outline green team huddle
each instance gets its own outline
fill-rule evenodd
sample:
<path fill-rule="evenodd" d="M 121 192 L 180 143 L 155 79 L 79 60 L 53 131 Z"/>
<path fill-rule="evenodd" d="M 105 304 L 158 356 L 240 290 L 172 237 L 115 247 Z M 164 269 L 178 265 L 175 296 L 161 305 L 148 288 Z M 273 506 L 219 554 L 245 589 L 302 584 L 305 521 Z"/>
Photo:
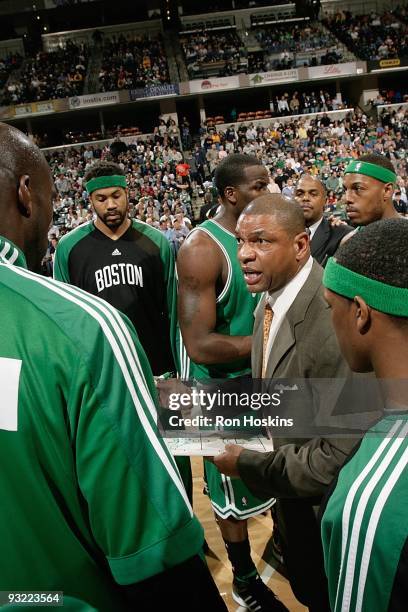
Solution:
<path fill-rule="evenodd" d="M 251 377 L 252 327 L 262 319 L 262 361 L 274 337 L 258 304 L 284 291 L 302 268 L 307 274 L 291 303 L 318 278 L 312 298 L 330 313 L 337 353 L 351 372 L 374 373 L 380 381 L 407 379 L 408 266 L 406 251 L 408 224 L 393 213 L 370 221 L 328 260 L 325 274 L 311 257 L 303 213 L 295 201 L 267 193 L 268 174 L 260 161 L 244 155 L 229 156 L 216 170 L 222 213 L 190 232 L 179 286 L 186 283 L 185 257 L 206 240 L 208 259 L 199 265 L 210 270 L 205 299 L 197 295 L 198 277 L 189 277 L 191 294 L 178 296 L 175 258 L 166 239 L 158 230 L 129 218 L 126 176 L 118 165 L 102 162 L 92 165 L 85 178 L 96 218 L 62 239 L 55 256 L 55 280 L 35 273 L 43 255 L 55 191 L 50 170 L 38 148 L 16 129 L 0 123 L 0 157 L 6 165 L 0 176 L 3 198 L 0 208 L 0 466 L 0 592 L 64 591 L 66 609 L 125 612 L 173 607 L 181 612 L 227 610 L 204 560 L 204 532 L 191 506 L 191 472 L 188 458 L 175 461 L 159 431 L 161 409 L 154 378 L 176 376 L 195 385 Z M 397 385 L 384 385 L 384 415 L 356 444 L 351 454 L 340 445 L 334 452 L 328 438 L 287 442 L 248 463 L 251 451 L 227 448 L 212 463 L 205 461 L 206 488 L 233 568 L 233 599 L 252 612 L 283 612 L 287 609 L 262 580 L 251 558 L 245 520 L 271 508 L 276 500 L 264 493 L 279 487 L 277 529 L 285 524 L 284 511 L 293 518 L 296 504 L 309 507 L 311 539 L 318 553 L 306 570 L 324 575 L 320 602 L 335 612 L 393 612 L 407 609 L 408 528 L 406 506 L 408 499 L 408 433 L 406 393 Z M 362 179 L 363 188 L 376 190 L 386 208 L 397 175 L 384 162 L 352 161 L 345 173 L 353 191 Z M 238 236 L 258 264 L 242 273 L 242 259 L 232 228 L 247 214 Z M 295 595 L 302 601 L 296 590 L 296 568 L 290 556 L 288 534 L 282 529 L 283 557 Z M 203 332 L 190 329 L 193 320 L 205 319 L 203 355 L 196 353 L 193 341 Z M 272 291 L 274 273 L 267 288 L 259 290 L 268 271 L 263 261 L 287 279 Z M 291 462 L 301 468 L 307 483 L 291 481 Z M 296 322 L 289 351 L 298 359 L 294 338 L 307 314 Z M 277 456 L 281 464 L 268 480 L 268 471 Z M 235 179 L 221 187 L 229 171 Z M 323 456 L 323 468 L 312 460 Z M 307 493 L 317 483 L 318 495 Z M 320 504 L 320 524 L 315 520 Z"/>

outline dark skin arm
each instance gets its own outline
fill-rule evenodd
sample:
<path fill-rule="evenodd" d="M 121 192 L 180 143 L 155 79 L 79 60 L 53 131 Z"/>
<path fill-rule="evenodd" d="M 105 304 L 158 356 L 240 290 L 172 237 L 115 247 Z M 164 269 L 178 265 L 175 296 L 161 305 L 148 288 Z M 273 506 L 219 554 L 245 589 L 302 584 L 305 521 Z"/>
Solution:
<path fill-rule="evenodd" d="M 185 240 L 179 252 L 177 260 L 177 268 L 179 284 L 178 309 L 178 317 L 184 343 L 188 354 L 193 361 L 200 364 L 207 364 L 226 363 L 250 356 L 252 336 L 229 336 L 215 332 L 216 316 L 217 282 L 224 286 L 227 278 L 227 264 L 221 251 L 214 241 L 202 232 L 195 232 Z"/>

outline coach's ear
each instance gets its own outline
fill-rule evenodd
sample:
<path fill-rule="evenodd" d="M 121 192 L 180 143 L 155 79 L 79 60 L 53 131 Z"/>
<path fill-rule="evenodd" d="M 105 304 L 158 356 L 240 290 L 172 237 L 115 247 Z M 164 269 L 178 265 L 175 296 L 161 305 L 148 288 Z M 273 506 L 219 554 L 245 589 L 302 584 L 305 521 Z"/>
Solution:
<path fill-rule="evenodd" d="M 32 202 L 30 186 L 30 179 L 29 175 L 23 175 L 19 178 L 18 185 L 18 207 L 21 214 L 26 218 L 30 218 L 32 213 Z"/>

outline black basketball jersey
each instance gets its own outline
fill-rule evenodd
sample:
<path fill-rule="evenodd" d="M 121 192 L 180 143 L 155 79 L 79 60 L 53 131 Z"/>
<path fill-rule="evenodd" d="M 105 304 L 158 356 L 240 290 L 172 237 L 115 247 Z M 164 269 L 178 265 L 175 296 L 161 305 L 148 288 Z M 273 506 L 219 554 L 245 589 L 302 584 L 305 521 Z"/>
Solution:
<path fill-rule="evenodd" d="M 57 249 L 54 264 L 54 278 L 72 284 L 102 298 L 117 308 L 131 320 L 136 329 L 155 375 L 174 370 L 174 363 L 172 355 L 172 330 L 175 325 L 176 307 L 176 289 L 174 267 L 174 257 L 169 243 L 160 231 L 140 221 L 132 220 L 130 227 L 119 239 L 113 240 L 97 229 L 92 222 L 80 226 L 65 236 L 60 242 Z"/>

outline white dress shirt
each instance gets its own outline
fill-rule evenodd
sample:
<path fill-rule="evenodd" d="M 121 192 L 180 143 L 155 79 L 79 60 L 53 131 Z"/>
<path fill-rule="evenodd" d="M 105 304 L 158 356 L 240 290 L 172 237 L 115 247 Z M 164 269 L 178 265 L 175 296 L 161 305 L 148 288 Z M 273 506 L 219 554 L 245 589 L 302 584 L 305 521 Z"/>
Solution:
<path fill-rule="evenodd" d="M 323 219 L 323 215 L 318 221 L 313 224 L 309 226 L 309 235 L 311 241 L 317 229 L 320 225 Z"/>
<path fill-rule="evenodd" d="M 307 262 L 301 269 L 289 282 L 286 286 L 279 290 L 272 293 L 266 298 L 274 313 L 268 339 L 266 350 L 267 359 L 269 357 L 272 347 L 284 318 L 309 276 L 313 263 L 313 258 L 310 256 Z M 258 307 L 264 307 L 263 300 Z"/>

